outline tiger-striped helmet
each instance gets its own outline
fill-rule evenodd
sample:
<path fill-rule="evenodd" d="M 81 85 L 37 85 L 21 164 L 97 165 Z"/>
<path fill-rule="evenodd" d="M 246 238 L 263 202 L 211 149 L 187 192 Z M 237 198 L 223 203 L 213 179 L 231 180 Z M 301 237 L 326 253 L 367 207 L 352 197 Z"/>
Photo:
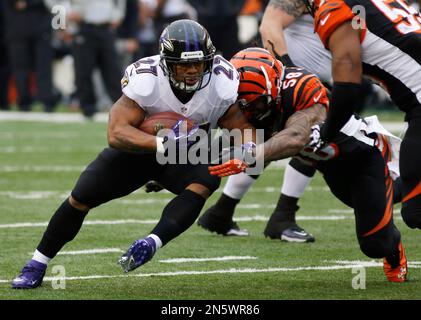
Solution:
<path fill-rule="evenodd" d="M 249 120 L 254 120 L 261 121 L 271 115 L 276 109 L 280 109 L 281 97 L 281 87 L 284 74 L 284 67 L 280 61 L 275 58 L 266 49 L 255 47 L 242 50 L 236 53 L 230 61 L 240 74 L 240 82 L 238 92 L 241 107 L 243 112 Z"/>

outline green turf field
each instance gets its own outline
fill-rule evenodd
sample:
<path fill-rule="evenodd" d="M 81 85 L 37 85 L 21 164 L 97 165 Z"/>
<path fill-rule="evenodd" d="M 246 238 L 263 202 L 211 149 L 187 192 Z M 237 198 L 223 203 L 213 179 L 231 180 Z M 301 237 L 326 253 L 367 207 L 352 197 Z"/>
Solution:
<path fill-rule="evenodd" d="M 240 225 L 252 232 L 248 238 L 224 237 L 209 233 L 195 225 L 156 254 L 152 261 L 129 274 L 124 274 L 116 263 L 122 252 L 137 238 L 147 235 L 159 218 L 164 205 L 172 196 L 168 193 L 147 194 L 142 190 L 93 210 L 87 217 L 86 223 L 76 238 L 63 249 L 65 254 L 57 256 L 51 263 L 47 273 L 48 277 L 40 289 L 26 291 L 9 290 L 11 280 L 30 257 L 45 229 L 45 224 L 72 188 L 80 172 L 106 144 L 106 123 L 62 124 L 19 122 L 0 122 L 0 299 L 240 299 L 421 299 L 421 264 L 420 231 L 410 230 L 403 224 L 397 208 L 395 216 L 402 233 L 410 265 L 409 272 L 410 281 L 403 284 L 388 283 L 383 273 L 381 261 L 368 259 L 359 250 L 354 232 L 354 222 L 352 211 L 335 199 L 326 188 L 320 175 L 316 176 L 300 202 L 299 224 L 317 237 L 315 244 L 293 244 L 265 239 L 262 233 L 266 222 L 277 199 L 283 173 L 282 167 L 270 167 L 242 202 L 236 215 Z M 64 289 L 54 289 L 52 285 L 64 284 L 50 272 L 64 266 L 66 280 Z M 353 278 L 360 275 L 361 270 L 366 274 L 365 289 L 352 289 Z M 206 207 L 212 204 L 219 195 L 220 190 L 207 202 Z M 108 249 L 104 252 L 90 253 L 85 250 Z M 184 258 L 181 262 L 168 259 Z M 361 263 L 366 269 L 356 269 Z M 196 262 L 190 258 L 203 259 Z"/>

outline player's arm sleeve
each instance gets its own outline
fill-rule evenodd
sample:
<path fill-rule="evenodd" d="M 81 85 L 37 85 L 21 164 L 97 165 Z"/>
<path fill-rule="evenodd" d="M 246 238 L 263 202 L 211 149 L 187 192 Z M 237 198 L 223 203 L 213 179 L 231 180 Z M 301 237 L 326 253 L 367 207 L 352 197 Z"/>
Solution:
<path fill-rule="evenodd" d="M 324 141 L 332 141 L 354 112 L 358 104 L 360 103 L 361 91 L 362 65 L 361 60 L 361 49 L 359 36 L 357 31 L 352 28 L 351 24 L 347 23 L 340 26 L 331 36 L 329 42 L 330 49 L 332 53 L 332 73 L 334 82 L 333 85 L 330 109 L 324 126 L 321 131 L 321 136 Z"/>
<path fill-rule="evenodd" d="M 344 23 L 353 19 L 354 19 L 355 15 L 352 11 L 351 8 L 346 5 L 344 1 L 340 0 L 328 0 L 318 9 L 314 18 L 315 32 L 317 32 L 320 38 L 326 49 L 330 48 L 329 47 L 329 39 L 333 32 L 340 26 Z"/>

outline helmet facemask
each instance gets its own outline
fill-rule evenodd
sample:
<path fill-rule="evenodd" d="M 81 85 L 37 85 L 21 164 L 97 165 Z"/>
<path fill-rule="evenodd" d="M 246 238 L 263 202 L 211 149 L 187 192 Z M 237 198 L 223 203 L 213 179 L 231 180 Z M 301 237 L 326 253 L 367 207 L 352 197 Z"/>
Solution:
<path fill-rule="evenodd" d="M 198 60 L 189 59 L 185 62 L 181 60 L 177 61 L 171 61 L 171 59 L 161 59 L 161 65 L 168 76 L 173 87 L 181 91 L 189 93 L 194 92 L 203 88 L 208 85 L 211 77 L 211 73 L 213 61 L 213 55 L 211 58 L 203 59 L 196 59 Z M 190 75 L 186 74 L 178 74 L 177 70 L 177 66 L 187 65 L 191 65 L 193 64 L 201 64 L 200 66 L 196 66 L 196 69 L 200 70 L 199 73 Z M 196 82 L 190 84 L 191 80 L 197 78 Z"/>
<path fill-rule="evenodd" d="M 250 124 L 257 128 L 262 128 L 271 127 L 275 118 L 274 115 L 277 108 L 277 104 L 271 95 L 262 95 L 249 102 L 245 99 L 239 99 L 241 110 L 248 120 Z"/>

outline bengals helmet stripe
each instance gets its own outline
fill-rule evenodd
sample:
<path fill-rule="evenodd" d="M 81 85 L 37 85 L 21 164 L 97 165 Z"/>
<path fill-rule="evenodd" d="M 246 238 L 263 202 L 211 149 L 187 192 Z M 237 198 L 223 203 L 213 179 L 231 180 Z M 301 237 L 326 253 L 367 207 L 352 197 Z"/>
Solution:
<path fill-rule="evenodd" d="M 265 49 L 257 47 L 249 47 L 251 48 L 247 48 L 241 51 L 242 52 L 256 52 L 266 54 L 270 53 Z"/>
<path fill-rule="evenodd" d="M 238 90 L 239 98 L 241 101 L 240 107 L 249 122 L 258 128 L 263 122 L 267 123 L 274 119 L 273 115 L 276 110 L 280 110 L 281 106 L 280 94 L 284 71 L 283 65 L 266 50 L 261 48 L 248 48 L 235 54 L 230 61 L 239 73 L 240 78 L 240 82 Z"/>
<path fill-rule="evenodd" d="M 247 104 L 261 96 L 267 96 L 270 101 L 275 101 L 277 107 L 280 107 L 280 94 L 281 84 L 284 72 L 284 66 L 266 50 L 262 48 L 252 48 L 248 48 L 236 53 L 230 61 L 240 74 L 239 97 L 245 99 Z"/>
<path fill-rule="evenodd" d="M 267 64 L 267 65 L 272 66 L 273 63 L 270 61 L 266 59 L 258 58 L 246 57 L 248 58 L 244 57 L 240 57 L 240 58 L 235 56 L 230 60 L 252 60 Z"/>
<path fill-rule="evenodd" d="M 261 71 L 262 70 L 253 66 L 244 66 L 236 69 L 238 70 L 240 74 L 245 74 L 243 73 L 247 71 L 254 72 L 260 74 L 264 76 L 263 72 Z"/>

